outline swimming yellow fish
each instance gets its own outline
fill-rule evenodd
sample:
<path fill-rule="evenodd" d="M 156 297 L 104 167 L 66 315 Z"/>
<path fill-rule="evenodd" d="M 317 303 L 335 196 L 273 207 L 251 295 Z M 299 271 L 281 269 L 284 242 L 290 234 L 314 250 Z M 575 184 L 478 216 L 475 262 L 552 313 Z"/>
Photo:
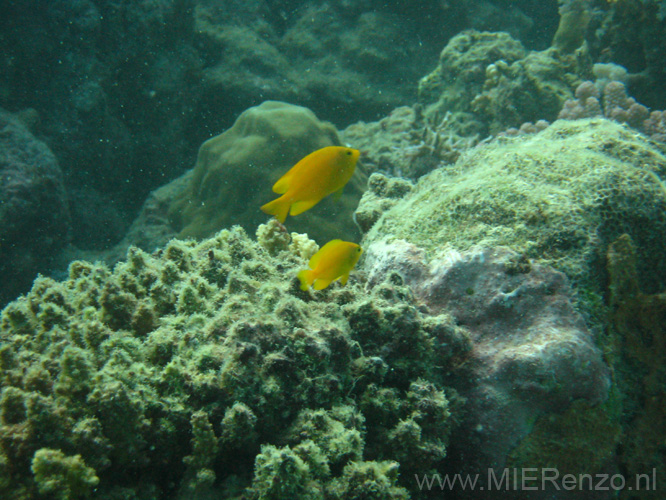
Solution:
<path fill-rule="evenodd" d="M 358 150 L 346 147 L 336 146 L 328 146 L 313 152 L 302 159 L 275 183 L 272 190 L 282 196 L 262 206 L 261 210 L 268 214 L 273 215 L 283 224 L 288 214 L 296 215 L 307 211 L 328 195 L 343 188 L 353 175 L 358 158 L 360 154 Z"/>
<path fill-rule="evenodd" d="M 340 278 L 341 285 L 345 285 L 349 277 L 349 274 L 359 259 L 362 253 L 361 247 L 357 244 L 336 239 L 331 241 L 326 244 L 310 259 L 309 264 L 311 270 L 303 270 L 298 273 L 298 278 L 301 283 L 301 289 L 306 290 L 314 283 L 315 290 L 320 290 L 325 288 L 332 282 Z"/>

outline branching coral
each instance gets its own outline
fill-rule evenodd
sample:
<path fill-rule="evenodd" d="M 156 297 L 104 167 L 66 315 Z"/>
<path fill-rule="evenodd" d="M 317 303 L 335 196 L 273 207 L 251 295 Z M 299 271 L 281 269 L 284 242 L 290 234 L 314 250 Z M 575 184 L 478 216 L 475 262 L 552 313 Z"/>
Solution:
<path fill-rule="evenodd" d="M 655 110 L 651 112 L 644 106 L 628 95 L 625 84 L 617 80 L 605 81 L 601 79 L 596 82 L 588 81 L 583 82 L 576 88 L 575 95 L 576 99 L 566 101 L 558 117 L 562 119 L 577 119 L 601 116 L 626 124 L 642 132 L 653 140 L 660 142 L 666 142 L 666 111 Z"/>

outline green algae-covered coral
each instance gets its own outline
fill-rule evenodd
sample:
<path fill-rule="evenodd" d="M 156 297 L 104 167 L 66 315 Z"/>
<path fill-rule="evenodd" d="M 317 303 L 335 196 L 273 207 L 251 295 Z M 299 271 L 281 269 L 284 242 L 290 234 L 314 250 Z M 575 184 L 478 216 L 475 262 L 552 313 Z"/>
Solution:
<path fill-rule="evenodd" d="M 34 456 L 31 467 L 40 493 L 59 500 L 69 500 L 88 496 L 92 490 L 99 482 L 99 478 L 95 475 L 95 471 L 84 463 L 80 455 L 66 457 L 62 451 L 43 448 L 37 451 Z"/>
<path fill-rule="evenodd" d="M 267 217 L 257 208 L 274 198 L 271 188 L 275 181 L 305 156 L 322 147 L 341 144 L 337 131 L 331 123 L 321 121 L 307 108 L 276 101 L 267 101 L 243 112 L 232 127 L 223 133 L 206 141 L 200 148 L 196 164 L 185 188 L 172 200 L 169 216 L 181 237 L 208 237 L 223 228 L 239 225 L 248 231 L 254 231 Z M 301 232 L 306 232 L 315 239 L 326 240 L 346 233 L 354 235 L 356 230 L 351 219 L 351 214 L 360 197 L 364 182 L 363 175 L 358 171 L 337 203 L 327 200 L 318 208 L 289 223 L 289 227 Z"/>
<path fill-rule="evenodd" d="M 558 121 L 541 133 L 529 137 L 498 141 L 469 151 L 452 167 L 440 169 L 424 177 L 408 195 L 384 214 L 367 234 L 365 245 L 389 236 L 407 240 L 422 247 L 431 254 L 449 250 L 464 251 L 474 246 L 508 246 L 539 262 L 555 266 L 592 294 L 601 294 L 605 247 L 623 233 L 629 233 L 640 249 L 639 272 L 649 289 L 655 289 L 666 274 L 663 242 L 666 237 L 666 190 L 663 183 L 666 175 L 666 156 L 645 138 L 628 128 L 604 119 Z"/>
<path fill-rule="evenodd" d="M 380 462 L 353 462 L 346 466 L 340 479 L 336 480 L 330 490 L 331 498 L 338 499 L 398 500 L 406 500 L 411 497 L 406 489 L 395 485 L 398 475 L 398 466 L 397 462 L 384 461 Z"/>
<path fill-rule="evenodd" d="M 557 31 L 553 40 L 553 46 L 564 53 L 571 53 L 583 45 L 587 28 L 592 16 L 591 2 L 588 0 L 571 0 L 567 1 L 561 1 L 559 6 L 560 20 Z"/>
<path fill-rule="evenodd" d="M 443 376 L 447 363 L 438 357 L 432 332 L 444 330 L 451 318 L 426 316 L 398 279 L 366 287 L 353 277 L 345 287 L 335 286 L 321 292 L 302 292 L 295 276 L 315 246 L 303 235 L 291 238 L 281 224 L 273 221 L 259 229 L 259 242 L 252 241 L 241 228 L 227 229 L 202 242 L 174 240 L 152 255 L 134 248 L 113 268 L 81 261 L 71 263 L 66 281 L 39 277 L 28 294 L 9 304 L 0 314 L 0 497 L 14 500 L 37 497 L 41 492 L 73 499 L 95 484 L 95 498 L 237 498 L 241 493 L 252 498 L 321 498 L 322 491 L 331 498 L 406 498 L 407 490 L 418 496 L 408 474 L 424 455 L 427 468 L 435 467 L 444 457 L 452 423 Z M 274 480 L 292 478 L 287 490 L 276 488 Z M 419 439 L 397 449 L 409 436 Z M 54 493 L 56 485 L 64 485 L 63 493 Z M 362 496 L 371 491 L 384 493 L 379 496 Z"/>

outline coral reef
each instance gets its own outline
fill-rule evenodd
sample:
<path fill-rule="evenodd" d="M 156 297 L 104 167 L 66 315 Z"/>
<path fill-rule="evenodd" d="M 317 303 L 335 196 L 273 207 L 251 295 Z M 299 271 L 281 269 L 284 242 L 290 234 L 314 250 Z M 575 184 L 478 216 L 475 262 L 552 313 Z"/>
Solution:
<path fill-rule="evenodd" d="M 518 42 L 505 33 L 488 33 L 469 30 L 453 37 L 442 51 L 437 69 L 419 81 L 419 102 L 425 106 L 425 115 L 442 117 L 451 112 L 455 121 L 471 124 L 483 136 L 494 134 L 529 121 L 535 122 L 541 119 L 553 120 L 567 98 L 571 95 L 570 88 L 579 82 L 579 74 L 584 72 L 589 64 L 587 58 L 573 54 L 564 54 L 554 48 L 538 52 L 529 52 Z"/>
<path fill-rule="evenodd" d="M 415 97 L 411 84 L 446 41 L 437 69 L 420 81 L 417 105 L 399 108 L 379 121 L 351 125 L 341 134 L 306 108 L 269 100 L 244 112 L 228 131 L 203 143 L 195 168 L 151 194 L 123 242 L 101 256 L 116 266 L 74 260 L 62 281 L 40 276 L 29 291 L 0 312 L 0 496 L 4 499 L 304 499 L 328 500 L 434 498 L 440 492 L 422 491 L 418 475 L 555 466 L 563 473 L 644 472 L 647 466 L 664 475 L 664 335 L 666 264 L 666 156 L 657 142 L 666 138 L 666 112 L 652 111 L 628 96 L 649 96 L 653 107 L 664 89 L 662 0 L 560 0 L 560 26 L 552 39 L 557 16 L 534 23 L 523 12 L 555 12 L 556 2 L 385 2 L 381 0 L 292 2 L 179 0 L 45 2 L 29 1 L 12 6 L 1 20 L 0 99 L 15 109 L 36 106 L 20 115 L 45 138 L 67 168 L 68 193 L 53 155 L 13 117 L 0 112 L 0 156 L 7 156 L 0 191 L 0 251 L 5 288 L 12 299 L 72 236 L 81 249 L 98 249 L 119 238 L 140 200 L 155 186 L 176 175 L 204 136 L 229 124 L 240 111 L 265 99 L 291 99 L 340 124 L 376 118 Z M 363 152 L 369 187 L 362 171 L 339 204 L 329 201 L 285 226 L 259 212 L 278 176 L 311 150 L 344 141 Z M 365 254 L 349 284 L 317 292 L 300 289 L 296 276 L 322 243 L 331 238 L 356 239 L 365 233 Z M 628 74 L 590 64 L 640 52 Z M 550 488 L 529 499 L 571 498 Z M 547 125 L 564 105 L 563 117 L 584 119 Z M 454 491 L 454 498 L 479 498 L 479 492 Z M 70 248 L 60 256 L 63 263 L 78 253 Z M 528 51 L 552 40 L 553 49 Z M 520 37 L 540 30 L 539 41 Z"/>
<path fill-rule="evenodd" d="M 584 81 L 575 90 L 575 100 L 569 99 L 565 103 L 557 118 L 566 119 L 577 119 L 604 116 L 620 123 L 624 123 L 640 131 L 652 139 L 659 142 L 666 142 L 666 111 L 655 110 L 651 112 L 643 105 L 627 94 L 626 86 L 622 81 L 599 78 L 596 82 Z"/>
<path fill-rule="evenodd" d="M 541 439 L 569 439 L 581 447 L 582 453 L 602 455 L 595 464 L 599 468 L 612 460 L 619 433 L 602 432 L 588 442 L 578 440 L 572 425 L 544 429 L 532 426 L 538 418 L 550 419 L 571 406 L 572 402 L 592 408 L 606 400 L 611 381 L 610 373 L 582 317 L 573 307 L 573 293 L 565 276 L 549 267 L 530 263 L 525 257 L 505 248 L 453 252 L 429 262 L 424 259 L 424 252 L 416 246 L 398 240 L 392 243 L 375 242 L 366 248 L 366 268 L 370 282 L 380 282 L 393 273 L 400 274 L 433 315 L 446 314 L 454 318 L 457 332 L 449 335 L 449 344 L 438 348 L 446 352 L 451 383 L 466 399 L 463 422 L 452 439 L 448 450 L 450 458 L 443 466 L 445 471 L 474 473 L 492 467 L 502 468 L 519 442 L 538 433 Z M 568 454 L 563 453 L 547 466 L 565 469 L 571 460 L 563 460 Z M 583 466 L 593 466 L 580 459 L 576 473 L 589 472 Z M 602 407 L 601 412 L 612 424 L 618 415 L 609 415 Z M 537 467 L 525 461 L 523 467 Z"/>
<path fill-rule="evenodd" d="M 452 250 L 465 251 L 474 246 L 507 246 L 538 262 L 552 265 L 572 279 L 586 307 L 593 309 L 603 291 L 604 259 L 605 247 L 622 233 L 629 233 L 640 249 L 639 274 L 650 291 L 657 289 L 666 277 L 662 243 L 666 235 L 666 196 L 661 179 L 666 175 L 666 156 L 642 136 L 605 118 L 575 121 L 558 121 L 539 134 L 512 139 L 501 139 L 465 152 L 453 168 L 440 169 L 421 178 L 413 190 L 401 201 L 387 211 L 367 233 L 364 245 L 392 237 L 402 238 L 424 248 L 430 254 Z"/>
<path fill-rule="evenodd" d="M 173 240 L 152 256 L 134 247 L 114 269 L 77 260 L 70 265 L 68 279 L 60 282 L 41 276 L 27 295 L 11 303 L 0 314 L 0 496 L 13 500 L 36 498 L 40 491 L 55 498 L 78 498 L 95 486 L 95 498 L 239 498 L 337 498 L 405 498 L 418 492 L 410 474 L 432 470 L 444 459 L 457 405 L 450 403 L 443 383 L 446 364 L 435 349 L 454 329 L 450 318 L 422 313 L 407 286 L 389 280 L 364 289 L 353 275 L 345 288 L 335 285 L 316 293 L 300 291 L 296 275 L 316 246 L 304 236 L 290 238 L 283 226 L 273 220 L 260 228 L 257 242 L 250 240 L 239 226 L 201 242 Z"/>
<path fill-rule="evenodd" d="M 37 273 L 47 271 L 55 254 L 68 243 L 71 223 L 62 172 L 55 157 L 47 145 L 35 138 L 18 117 L 0 109 L 0 272 L 3 282 L 0 286 L 0 304 L 4 304 L 18 295 L 27 291 Z"/>
<path fill-rule="evenodd" d="M 341 144 L 337 131 L 332 124 L 318 120 L 312 112 L 302 107 L 280 102 L 267 101 L 242 113 L 233 127 L 207 141 L 201 146 L 195 167 L 179 178 L 152 192 L 123 240 L 113 248 L 101 254 L 105 261 L 114 262 L 121 259 L 130 244 L 151 252 L 175 236 L 204 238 L 221 229 L 239 225 L 251 233 L 269 217 L 259 210 L 260 205 L 274 198 L 271 188 L 275 181 L 304 156 L 321 147 Z M 317 207 L 288 221 L 289 228 L 306 234 L 322 243 L 333 238 L 357 239 L 358 231 L 353 223 L 352 214 L 365 187 L 366 179 L 361 160 L 354 175 L 338 199 L 326 198 Z M 100 253 L 92 254 L 80 252 L 78 258 L 99 258 Z"/>
<path fill-rule="evenodd" d="M 363 151 L 363 164 L 368 173 L 380 172 L 395 176 L 415 179 L 444 164 L 455 163 L 461 153 L 478 142 L 480 130 L 475 131 L 473 123 L 465 120 L 463 116 L 457 116 L 464 120 L 456 124 L 453 113 L 446 113 L 442 118 L 437 115 L 425 116 L 421 105 L 417 104 L 413 107 L 402 106 L 394 110 L 386 117 L 371 123 L 360 122 L 350 125 L 341 134 L 344 141 L 353 145 Z"/>
<path fill-rule="evenodd" d="M 666 454 L 662 444 L 665 438 L 666 420 L 665 394 L 666 380 L 665 364 L 666 356 L 666 329 L 664 321 L 666 314 L 666 292 L 647 294 L 642 292 L 638 269 L 638 251 L 629 235 L 624 234 L 609 246 L 607 256 L 609 282 L 611 315 L 614 337 L 613 358 L 618 379 L 625 395 L 623 403 L 625 410 L 624 420 L 625 446 L 619 459 L 629 474 L 643 474 L 650 472 L 662 478 L 666 472 Z M 643 492 L 642 498 L 661 498 L 663 491 Z"/>

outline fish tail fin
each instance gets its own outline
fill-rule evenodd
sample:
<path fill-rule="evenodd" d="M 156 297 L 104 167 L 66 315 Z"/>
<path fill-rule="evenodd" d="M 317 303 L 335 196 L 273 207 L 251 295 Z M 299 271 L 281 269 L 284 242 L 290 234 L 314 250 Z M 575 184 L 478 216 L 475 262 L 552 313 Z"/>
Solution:
<path fill-rule="evenodd" d="M 311 270 L 301 270 L 297 276 L 301 284 L 301 289 L 305 291 L 311 286 L 314 281 L 314 272 Z"/>
<path fill-rule="evenodd" d="M 284 223 L 287 217 L 291 204 L 284 197 L 280 197 L 262 206 L 261 210 L 266 213 L 274 216 L 278 219 L 280 223 Z"/>

